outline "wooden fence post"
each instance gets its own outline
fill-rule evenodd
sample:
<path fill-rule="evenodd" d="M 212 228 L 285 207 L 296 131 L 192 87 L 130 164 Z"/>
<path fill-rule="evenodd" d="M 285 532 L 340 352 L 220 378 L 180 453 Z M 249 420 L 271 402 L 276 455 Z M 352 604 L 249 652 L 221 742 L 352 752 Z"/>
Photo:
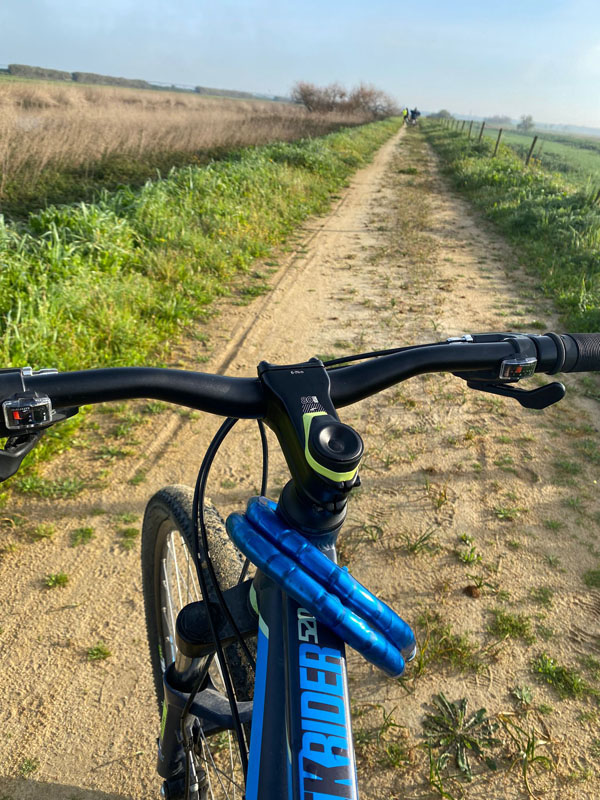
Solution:
<path fill-rule="evenodd" d="M 466 122 L 466 120 L 464 120 L 463 119 L 462 124 L 460 131 L 461 129 L 461 133 L 464 129 Z"/>
<path fill-rule="evenodd" d="M 528 165 L 532 155 L 534 149 L 537 142 L 538 137 L 537 134 L 534 138 L 525 162 L 525 166 L 527 166 Z"/>
<path fill-rule="evenodd" d="M 478 139 L 479 142 L 481 142 L 485 126 L 485 119 L 482 123 Z"/>
<path fill-rule="evenodd" d="M 473 123 L 473 119 L 472 121 L 471 119 L 468 132 L 468 137 L 470 140 L 472 129 Z"/>
<path fill-rule="evenodd" d="M 497 139 L 493 155 L 494 158 L 497 154 L 503 130 L 501 127 L 499 130 Z"/>

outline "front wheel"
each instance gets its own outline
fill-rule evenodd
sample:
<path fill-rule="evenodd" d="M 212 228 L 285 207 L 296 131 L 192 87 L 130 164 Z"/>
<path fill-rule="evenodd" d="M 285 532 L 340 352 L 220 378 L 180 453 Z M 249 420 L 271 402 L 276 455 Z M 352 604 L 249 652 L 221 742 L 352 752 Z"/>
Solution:
<path fill-rule="evenodd" d="M 183 605 L 203 599 L 193 558 L 193 489 L 179 484 L 162 489 L 151 498 L 145 512 L 142 534 L 142 579 L 147 631 L 156 695 L 160 712 L 163 699 L 163 676 L 166 669 L 177 660 L 179 668 L 185 662 L 186 680 L 192 686 L 203 665 L 199 659 L 178 658 L 175 634 L 175 621 Z M 200 725 L 195 749 L 197 770 L 200 780 L 200 797 L 215 799 L 243 796 L 244 778 L 235 736 L 229 731 L 206 737 Z M 220 587 L 226 589 L 237 584 L 242 566 L 238 553 L 227 535 L 223 521 L 214 507 L 206 505 L 205 518 L 208 535 L 210 556 Z M 252 670 L 242 657 L 237 645 L 231 645 L 226 652 L 237 700 L 251 700 L 253 693 Z M 210 678 L 215 687 L 224 693 L 224 685 L 216 658 L 210 668 Z M 211 585 L 207 575 L 207 586 Z"/>

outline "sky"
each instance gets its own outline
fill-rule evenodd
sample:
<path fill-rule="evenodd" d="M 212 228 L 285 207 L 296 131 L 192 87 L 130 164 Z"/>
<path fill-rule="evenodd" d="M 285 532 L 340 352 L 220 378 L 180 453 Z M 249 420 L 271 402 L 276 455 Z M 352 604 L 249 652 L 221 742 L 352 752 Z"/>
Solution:
<path fill-rule="evenodd" d="M 401 104 L 433 112 L 445 108 L 457 114 L 478 116 L 531 114 L 536 121 L 600 127 L 600 2 L 596 0 L 431 0 L 223 0 L 21 0 L 0 0 L 0 66 L 16 63 L 158 81 L 286 95 L 298 79 L 324 85 L 336 81 L 349 88 L 363 81 L 389 93 Z"/>

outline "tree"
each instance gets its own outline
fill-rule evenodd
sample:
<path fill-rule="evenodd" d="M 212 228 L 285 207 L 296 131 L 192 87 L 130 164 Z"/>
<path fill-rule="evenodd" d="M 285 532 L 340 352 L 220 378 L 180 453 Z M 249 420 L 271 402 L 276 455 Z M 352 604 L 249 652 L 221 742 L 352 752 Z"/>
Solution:
<path fill-rule="evenodd" d="M 528 132 L 532 130 L 535 126 L 534 121 L 531 115 L 521 115 L 520 122 L 516 125 L 517 129 L 524 132 Z"/>
<path fill-rule="evenodd" d="M 365 118 L 384 118 L 400 113 L 397 105 L 392 98 L 372 85 L 362 84 L 348 91 L 343 87 L 336 83 L 321 87 L 305 82 L 297 82 L 291 90 L 291 97 L 293 101 L 304 106 L 310 112 L 339 112 L 349 114 L 359 115 Z"/>
<path fill-rule="evenodd" d="M 430 118 L 435 119 L 448 119 L 446 120 L 454 119 L 453 115 L 446 109 L 442 109 L 435 113 L 429 115 Z"/>

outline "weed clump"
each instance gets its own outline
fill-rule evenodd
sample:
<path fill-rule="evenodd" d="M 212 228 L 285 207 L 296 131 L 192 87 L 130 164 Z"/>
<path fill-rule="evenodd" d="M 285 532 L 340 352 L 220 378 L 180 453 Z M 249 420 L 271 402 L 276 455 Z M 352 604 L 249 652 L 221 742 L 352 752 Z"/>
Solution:
<path fill-rule="evenodd" d="M 424 733 L 428 746 L 441 751 L 437 759 L 438 772 L 442 770 L 446 765 L 450 756 L 454 756 L 454 762 L 459 771 L 468 781 L 472 781 L 472 770 L 469 756 L 472 755 L 485 762 L 490 769 L 496 769 L 496 761 L 486 752 L 501 742 L 493 736 L 499 725 L 488 718 L 486 709 L 482 708 L 467 717 L 467 699 L 463 698 L 456 702 L 450 702 L 441 691 L 432 701 L 435 711 L 426 714 L 423 723 Z"/>
<path fill-rule="evenodd" d="M 561 665 L 544 652 L 532 660 L 532 670 L 538 675 L 539 679 L 551 685 L 562 699 L 569 698 L 577 698 L 590 695 L 598 696 L 599 692 L 589 685 L 577 671 Z"/>

